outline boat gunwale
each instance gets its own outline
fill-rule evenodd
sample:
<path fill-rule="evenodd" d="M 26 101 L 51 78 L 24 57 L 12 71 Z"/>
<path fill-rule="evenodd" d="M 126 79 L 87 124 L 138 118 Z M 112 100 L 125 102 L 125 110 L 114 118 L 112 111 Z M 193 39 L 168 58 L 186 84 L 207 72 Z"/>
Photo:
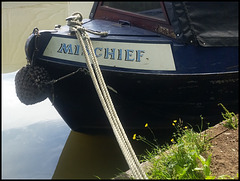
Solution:
<path fill-rule="evenodd" d="M 144 75 L 169 76 L 199 76 L 224 75 L 237 74 L 240 72 L 238 71 L 234 71 L 207 73 L 180 73 L 175 71 L 151 70 L 137 69 L 125 68 L 115 67 L 100 65 L 100 67 L 102 71 L 119 73 L 134 74 Z M 64 66 L 68 66 L 73 67 L 73 69 L 83 68 L 87 68 L 87 67 L 86 63 L 70 61 L 71 60 L 61 60 L 57 58 L 53 58 L 51 57 L 50 59 L 44 56 L 43 56 L 40 58 L 39 56 L 38 60 L 43 61 L 54 64 L 58 64 Z M 176 72 L 177 73 L 172 73 L 172 72 Z"/>

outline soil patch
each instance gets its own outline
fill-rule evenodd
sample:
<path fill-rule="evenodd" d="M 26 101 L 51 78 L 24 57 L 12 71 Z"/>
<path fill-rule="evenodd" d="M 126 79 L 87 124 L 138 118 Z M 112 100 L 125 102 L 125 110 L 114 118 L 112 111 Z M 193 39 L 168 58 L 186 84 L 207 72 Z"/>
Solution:
<path fill-rule="evenodd" d="M 210 140 L 211 146 L 210 150 L 206 153 L 208 154 L 212 153 L 211 165 L 210 166 L 211 172 L 213 176 L 216 176 L 216 178 L 223 175 L 227 175 L 233 178 L 237 178 L 236 177 L 239 172 L 239 133 L 239 125 L 236 130 L 232 129 L 229 129 L 223 126 L 226 121 L 224 121 L 220 123 L 211 128 L 209 128 L 206 132 L 208 136 L 212 137 L 211 142 Z"/>

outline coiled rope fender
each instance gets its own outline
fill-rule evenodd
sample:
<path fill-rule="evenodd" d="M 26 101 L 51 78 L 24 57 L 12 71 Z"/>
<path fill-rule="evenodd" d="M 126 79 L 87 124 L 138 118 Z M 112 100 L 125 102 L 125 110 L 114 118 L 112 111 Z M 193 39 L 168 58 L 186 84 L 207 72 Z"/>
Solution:
<path fill-rule="evenodd" d="M 136 155 L 129 141 L 122 125 L 119 119 L 113 104 L 102 74 L 96 57 L 95 55 L 93 46 L 91 42 L 90 38 L 86 32 L 96 34 L 101 36 L 105 36 L 108 34 L 105 32 L 96 32 L 89 30 L 85 29 L 82 25 L 82 15 L 79 13 L 73 13 L 71 17 L 66 18 L 67 24 L 71 28 L 70 31 L 75 31 L 78 40 L 83 50 L 89 72 L 96 90 L 105 112 L 107 116 L 112 128 L 119 145 L 128 164 L 129 168 L 130 168 L 135 179 L 148 179 L 145 173 L 141 167 Z"/>
<path fill-rule="evenodd" d="M 42 67 L 38 66 L 26 65 L 26 66 L 20 69 L 17 73 L 15 77 L 15 87 L 17 96 L 21 102 L 25 104 L 26 105 L 31 105 L 40 102 L 44 100 L 50 95 L 51 91 L 51 87 L 48 82 L 51 80 L 49 75 L 47 71 Z"/>

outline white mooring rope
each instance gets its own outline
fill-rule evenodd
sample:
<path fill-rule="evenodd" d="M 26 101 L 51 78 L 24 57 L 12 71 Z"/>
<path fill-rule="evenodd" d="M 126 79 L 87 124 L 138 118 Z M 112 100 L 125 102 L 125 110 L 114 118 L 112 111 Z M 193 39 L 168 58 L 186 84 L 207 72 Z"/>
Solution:
<path fill-rule="evenodd" d="M 75 31 L 78 39 L 83 50 L 84 55 L 86 59 L 86 63 L 89 71 L 96 90 L 103 107 L 108 118 L 116 138 L 130 169 L 131 169 L 134 179 L 148 179 L 145 173 L 141 167 L 136 155 L 127 137 L 123 127 L 119 119 L 113 104 L 106 85 L 103 77 L 96 57 L 94 51 L 93 46 L 89 37 L 86 31 L 95 34 L 105 36 L 108 34 L 105 32 L 94 32 L 86 29 L 81 26 L 82 25 L 81 21 L 82 17 L 80 13 L 74 13 L 71 17 L 66 19 L 68 21 L 68 25 L 71 26 L 71 30 Z M 90 54 L 91 58 L 89 57 L 88 53 Z M 93 63 L 93 68 L 92 66 Z"/>

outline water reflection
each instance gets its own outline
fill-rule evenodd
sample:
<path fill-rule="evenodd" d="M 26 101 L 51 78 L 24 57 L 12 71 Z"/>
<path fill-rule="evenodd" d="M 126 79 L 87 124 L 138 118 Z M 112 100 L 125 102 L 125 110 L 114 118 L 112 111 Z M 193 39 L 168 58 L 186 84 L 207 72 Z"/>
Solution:
<path fill-rule="evenodd" d="M 64 121 L 62 119 L 49 100 L 47 99 L 44 101 L 33 105 L 27 106 L 21 103 L 17 97 L 16 95 L 14 79 L 15 79 L 16 72 L 11 72 L 13 73 L 2 74 L 2 100 L 1 98 L 2 104 L 2 129 L 5 130 L 13 128 L 20 128 L 41 121 L 46 121 L 58 119 L 62 121 Z"/>
<path fill-rule="evenodd" d="M 57 167 L 53 176 L 54 179 L 61 178 L 67 179 L 72 178 L 93 179 L 102 178 L 100 179 L 112 178 L 116 174 L 126 170 L 128 167 L 124 158 L 116 141 L 111 133 L 107 134 L 102 132 L 103 133 L 94 134 L 92 135 L 80 133 L 72 131 L 70 134 L 62 153 Z"/>
<path fill-rule="evenodd" d="M 65 123 L 59 120 L 54 121 L 49 121 L 39 122 L 25 127 L 19 128 L 15 128 L 2 131 L 2 178 L 15 179 L 43 178 L 47 179 L 51 178 L 55 169 L 62 150 L 69 134 L 70 130 L 65 124 Z"/>
<path fill-rule="evenodd" d="M 111 129 L 101 129 L 103 130 L 94 131 L 90 134 L 86 134 L 72 131 L 71 132 L 66 143 L 64 147 L 57 166 L 55 171 L 53 175 L 53 179 L 109 179 L 113 178 L 123 172 L 128 170 L 129 168 Z M 127 135 L 135 152 L 138 157 L 141 155 L 146 154 L 146 149 L 151 150 L 149 146 L 144 143 L 140 141 L 132 140 L 133 133 L 140 134 L 152 142 L 153 136 L 146 127 L 145 129 L 133 130 L 126 130 Z M 156 137 L 159 138 L 158 143 L 162 144 L 171 138 L 171 130 L 154 130 Z"/>
<path fill-rule="evenodd" d="M 7 178 L 11 179 L 16 178 L 51 178 L 56 167 L 57 163 L 70 131 L 69 127 L 65 123 L 51 104 L 49 100 L 46 100 L 40 103 L 31 106 L 27 106 L 21 103 L 17 98 L 15 90 L 14 79 L 16 72 L 6 74 L 2 74 L 2 148 L 2 178 Z"/>

